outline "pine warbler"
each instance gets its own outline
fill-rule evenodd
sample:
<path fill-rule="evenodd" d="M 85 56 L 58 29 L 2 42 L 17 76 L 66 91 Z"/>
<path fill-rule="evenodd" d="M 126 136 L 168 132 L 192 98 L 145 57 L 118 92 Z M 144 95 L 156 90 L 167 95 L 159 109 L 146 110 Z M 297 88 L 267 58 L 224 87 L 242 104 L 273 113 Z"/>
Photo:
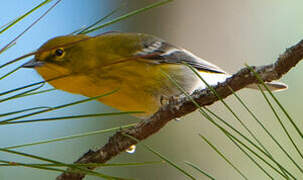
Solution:
<path fill-rule="evenodd" d="M 141 117 L 147 117 L 153 114 L 162 105 L 161 99 L 182 94 L 173 83 L 163 75 L 163 71 L 170 76 L 189 93 L 198 88 L 205 88 L 206 86 L 182 61 L 194 67 L 208 84 L 213 85 L 226 80 L 230 75 L 220 68 L 215 65 L 208 62 L 181 48 L 171 45 L 163 40 L 151 35 L 139 33 L 120 33 L 112 32 L 93 37 L 85 35 L 70 35 L 57 37 L 50 40 L 43 44 L 38 50 L 33 60 L 26 63 L 22 67 L 35 68 L 42 77 L 46 80 L 53 79 L 49 83 L 56 88 L 65 91 L 90 97 L 94 97 L 118 89 L 115 93 L 99 99 L 100 102 L 122 111 L 144 111 L 144 113 L 135 115 Z M 271 82 L 266 84 L 273 90 L 279 90 L 287 88 L 285 84 L 277 82 Z"/>

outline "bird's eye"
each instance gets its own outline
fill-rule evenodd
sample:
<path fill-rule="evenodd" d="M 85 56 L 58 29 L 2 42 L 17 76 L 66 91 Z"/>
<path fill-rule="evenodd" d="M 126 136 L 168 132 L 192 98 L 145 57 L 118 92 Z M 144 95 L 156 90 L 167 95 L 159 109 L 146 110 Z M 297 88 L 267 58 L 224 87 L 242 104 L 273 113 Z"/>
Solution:
<path fill-rule="evenodd" d="M 58 49 L 55 51 L 55 55 L 59 57 L 63 55 L 64 54 L 64 50 L 62 49 Z"/>

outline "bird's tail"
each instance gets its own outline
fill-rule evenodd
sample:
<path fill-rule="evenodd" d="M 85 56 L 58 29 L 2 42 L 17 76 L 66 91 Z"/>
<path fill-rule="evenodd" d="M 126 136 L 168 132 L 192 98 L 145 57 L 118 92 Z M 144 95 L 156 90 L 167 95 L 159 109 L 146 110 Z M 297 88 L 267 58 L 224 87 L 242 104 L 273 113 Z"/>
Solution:
<path fill-rule="evenodd" d="M 227 78 L 231 77 L 231 75 L 226 73 L 227 74 L 221 73 L 208 73 L 203 71 L 199 71 L 200 76 L 210 85 L 215 85 L 219 82 L 223 82 L 226 81 Z M 275 92 L 285 90 L 289 87 L 287 85 L 281 82 L 275 81 L 271 81 L 273 82 L 267 82 L 265 83 L 271 91 Z M 200 88 L 203 89 L 207 87 L 202 81 L 199 81 L 196 88 Z M 247 86 L 247 88 L 259 90 L 257 84 L 251 84 Z M 262 85 L 261 86 L 262 90 L 266 90 Z"/>
<path fill-rule="evenodd" d="M 274 92 L 286 90 L 289 87 L 285 84 L 277 81 L 273 81 L 271 82 L 267 82 L 265 83 L 270 90 Z M 258 86 L 255 84 L 250 84 L 252 85 L 248 85 L 247 88 L 256 89 L 258 89 Z M 264 90 L 267 90 L 262 86 L 260 87 Z"/>

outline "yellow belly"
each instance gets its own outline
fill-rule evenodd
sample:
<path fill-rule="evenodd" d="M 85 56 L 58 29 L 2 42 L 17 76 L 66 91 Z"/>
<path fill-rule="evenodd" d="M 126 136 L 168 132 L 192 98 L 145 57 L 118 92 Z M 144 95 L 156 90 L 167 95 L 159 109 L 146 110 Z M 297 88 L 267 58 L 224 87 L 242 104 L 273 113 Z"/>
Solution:
<path fill-rule="evenodd" d="M 169 64 L 150 64 L 138 61 L 130 61 L 132 62 L 123 63 L 101 68 L 97 70 L 92 71 L 75 75 L 72 75 L 48 82 L 56 88 L 72 93 L 79 94 L 90 97 L 98 96 L 112 91 L 117 90 L 114 94 L 100 98 L 99 101 L 121 111 L 144 111 L 144 114 L 137 114 L 136 116 L 146 117 L 151 115 L 158 110 L 161 105 L 160 100 L 161 96 L 169 97 L 180 93 L 170 81 L 163 76 L 163 71 L 176 77 L 182 85 L 183 81 L 182 78 L 185 77 L 183 71 L 184 67 L 183 65 Z M 52 68 L 44 66 L 37 69 L 40 74 L 46 79 L 51 77 L 50 73 L 54 70 L 46 70 Z"/>

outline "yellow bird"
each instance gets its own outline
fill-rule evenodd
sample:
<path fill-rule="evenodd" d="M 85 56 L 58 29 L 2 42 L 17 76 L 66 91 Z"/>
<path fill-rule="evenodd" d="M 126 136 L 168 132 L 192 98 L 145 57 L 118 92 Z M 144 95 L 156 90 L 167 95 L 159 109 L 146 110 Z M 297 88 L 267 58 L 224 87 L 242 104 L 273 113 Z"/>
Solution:
<path fill-rule="evenodd" d="M 181 48 L 171 45 L 163 40 L 151 35 L 139 33 L 123 33 L 112 32 L 93 37 L 85 35 L 70 35 L 57 37 L 50 40 L 43 44 L 38 50 L 33 60 L 24 64 L 23 67 L 31 68 L 35 68 L 41 76 L 53 86 L 58 89 L 72 93 L 79 94 L 89 97 L 95 97 L 112 91 L 118 89 L 114 94 L 98 99 L 101 102 L 105 104 L 121 111 L 144 111 L 144 113 L 135 115 L 141 117 L 148 117 L 157 111 L 162 104 L 160 99 L 182 94 L 174 84 L 163 75 L 164 72 L 173 78 L 189 93 L 193 92 L 196 88 L 205 88 L 206 86 L 183 62 L 187 63 L 194 67 L 208 84 L 215 85 L 219 82 L 225 81 L 230 75 L 220 68 L 208 62 Z M 266 83 L 273 90 L 279 90 L 288 88 L 285 84 L 277 82 Z"/>

